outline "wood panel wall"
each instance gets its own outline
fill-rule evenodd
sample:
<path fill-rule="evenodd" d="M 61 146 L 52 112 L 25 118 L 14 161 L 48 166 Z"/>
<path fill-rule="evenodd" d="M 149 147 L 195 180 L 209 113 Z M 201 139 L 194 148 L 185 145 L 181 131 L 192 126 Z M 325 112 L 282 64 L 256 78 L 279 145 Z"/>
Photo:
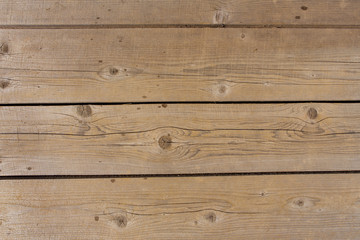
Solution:
<path fill-rule="evenodd" d="M 360 0 L 221 0 L 101 0 L 97 1 L 75 0 L 2 0 L 0 4 L 0 239 L 359 239 L 360 230 Z"/>

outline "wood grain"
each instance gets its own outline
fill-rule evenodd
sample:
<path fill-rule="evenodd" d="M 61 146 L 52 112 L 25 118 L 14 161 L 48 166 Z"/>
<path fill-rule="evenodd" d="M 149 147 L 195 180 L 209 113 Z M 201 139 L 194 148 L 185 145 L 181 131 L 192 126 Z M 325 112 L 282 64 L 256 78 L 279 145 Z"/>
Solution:
<path fill-rule="evenodd" d="M 142 25 L 161 24 L 200 24 L 259 25 L 287 24 L 294 25 L 355 25 L 359 26 L 360 20 L 359 10 L 360 4 L 359 0 L 305 0 L 301 1 L 293 0 L 188 0 L 143 0 L 139 1 L 121 0 L 102 0 L 98 1 L 76 0 L 59 1 L 55 0 L 1 0 L 0 5 L 0 25 L 95 25 L 110 24 L 131 25 L 138 24 Z"/>
<path fill-rule="evenodd" d="M 0 108 L 0 162 L 1 175 L 46 175 L 149 174 L 221 173 L 234 172 L 325 171 L 360 170 L 360 103 L 336 104 L 304 103 L 303 104 L 163 104 L 68 106 L 21 106 Z"/>
<path fill-rule="evenodd" d="M 212 29 L 108 29 L 68 30 L 64 29 L 0 30 L 0 41 L 2 45 L 0 57 L 0 103 L 44 103 L 143 102 L 200 101 L 269 101 L 360 100 L 360 29 Z"/>
<path fill-rule="evenodd" d="M 0 180 L 0 217 L 1 221 L 0 232 L 1 239 L 165 239 L 327 239 L 357 239 L 360 233 L 360 174 L 335 175 L 237 176 L 223 177 L 159 178 L 100 179 L 42 180 Z"/>

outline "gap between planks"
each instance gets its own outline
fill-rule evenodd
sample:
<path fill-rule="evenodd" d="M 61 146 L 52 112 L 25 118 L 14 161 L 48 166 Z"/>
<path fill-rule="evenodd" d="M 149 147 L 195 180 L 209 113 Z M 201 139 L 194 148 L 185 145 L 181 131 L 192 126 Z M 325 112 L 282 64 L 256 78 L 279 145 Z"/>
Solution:
<path fill-rule="evenodd" d="M 262 24 L 257 24 L 251 25 L 241 24 L 237 25 L 229 24 L 99 24 L 95 25 L 91 24 L 89 25 L 0 25 L 0 29 L 110 29 L 133 28 L 295 28 L 318 29 L 360 29 L 360 25 L 306 25 L 284 24 L 268 24 L 270 25 Z"/>
<path fill-rule="evenodd" d="M 88 105 L 97 105 L 101 106 L 106 105 L 142 105 L 163 104 L 182 105 L 205 104 L 203 105 L 220 104 L 228 105 L 237 104 L 270 104 L 268 105 L 275 104 L 298 104 L 302 103 L 306 104 L 317 103 L 321 104 L 322 103 L 360 103 L 360 100 L 334 100 L 336 101 L 330 100 L 319 100 L 315 101 L 203 101 L 205 102 L 199 101 L 185 101 L 187 102 L 178 101 L 174 102 L 170 101 L 165 101 L 159 102 L 155 101 L 147 102 L 70 102 L 72 103 L 64 102 L 52 103 L 48 102 L 38 103 L 1 103 L 0 106 L 16 107 L 27 106 L 67 106 Z"/>
<path fill-rule="evenodd" d="M 322 175 L 327 174 L 331 175 L 342 174 L 360 174 L 360 170 L 350 170 L 348 171 L 310 171 L 288 172 L 250 172 L 228 173 L 209 173 L 187 174 L 144 174 L 122 175 L 37 175 L 5 176 L 0 176 L 0 180 L 24 180 L 59 179 L 87 179 L 118 178 L 178 178 L 201 177 L 214 177 L 237 176 L 262 176 L 285 175 Z"/>

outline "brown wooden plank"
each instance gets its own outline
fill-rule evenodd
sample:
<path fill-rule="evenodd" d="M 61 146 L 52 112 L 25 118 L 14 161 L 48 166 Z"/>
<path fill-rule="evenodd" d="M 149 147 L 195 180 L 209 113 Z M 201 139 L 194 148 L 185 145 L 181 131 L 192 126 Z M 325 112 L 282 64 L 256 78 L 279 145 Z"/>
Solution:
<path fill-rule="evenodd" d="M 0 107 L 0 137 L 1 175 L 64 175 L 111 174 L 164 174 L 252 172 L 313 171 L 360 170 L 360 104 L 331 104 L 306 103 L 302 104 L 176 104 L 160 105 L 154 104 L 138 105 L 48 106 Z"/>
<path fill-rule="evenodd" d="M 68 30 L 64 29 L 0 30 L 0 40 L 3 52 L 0 56 L 0 83 L 1 103 L 32 103 L 115 102 L 210 101 L 235 101 L 360 100 L 360 29 L 203 29 L 108 29 Z"/>
<path fill-rule="evenodd" d="M 294 0 L 279 1 L 275 0 L 206 0 L 148 0 L 134 1 L 126 0 L 102 0 L 98 1 L 76 0 L 59 1 L 55 0 L 1 0 L 0 5 L 0 25 L 81 25 L 94 24 L 98 25 L 105 24 L 146 24 L 226 24 L 245 25 L 249 24 L 262 25 L 282 24 L 301 25 L 360 25 L 360 2 L 356 0 L 304 0 L 300 1 Z"/>
<path fill-rule="evenodd" d="M 0 180 L 0 217 L 1 221 L 0 232 L 1 239 L 159 239 L 324 239 L 357 239 L 360 234 L 360 210 L 359 205 L 360 187 L 360 174 L 331 175 L 240 176 L 222 177 L 213 177 L 124 179 L 18 180 Z"/>

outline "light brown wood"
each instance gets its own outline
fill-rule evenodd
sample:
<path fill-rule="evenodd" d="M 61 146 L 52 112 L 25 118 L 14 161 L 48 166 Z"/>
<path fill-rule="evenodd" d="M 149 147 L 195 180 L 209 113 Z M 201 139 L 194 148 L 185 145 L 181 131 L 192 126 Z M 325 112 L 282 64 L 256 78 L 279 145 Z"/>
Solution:
<path fill-rule="evenodd" d="M 0 239 L 87 239 L 154 239 L 159 240 L 204 239 L 359 239 L 360 232 L 360 0 L 65 0 L 0 0 Z"/>
<path fill-rule="evenodd" d="M 157 174 L 253 172 L 314 171 L 360 170 L 360 104 L 327 104 L 306 103 L 302 104 L 172 104 L 162 105 L 158 104 L 134 105 L 52 106 L 0 107 L 0 137 L 1 175 L 44 175 L 131 174 Z"/>
<path fill-rule="evenodd" d="M 339 175 L 330 175 L 248 176 L 214 177 L 126 179 L 14 180 L 0 180 L 0 235 L 1 239 L 146 239 L 262 239 L 357 239 L 360 234 L 360 209 L 359 205 L 360 189 L 360 174 Z"/>
<path fill-rule="evenodd" d="M 1 103 L 60 103 L 87 102 L 143 102 L 182 101 L 243 101 L 360 100 L 360 29 L 328 29 L 203 29 L 112 29 L 68 30 L 62 29 L 0 30 L 0 38 L 3 54 L 0 55 L 0 83 Z"/>
<path fill-rule="evenodd" d="M 251 24 L 258 25 L 286 24 L 297 25 L 359 25 L 360 21 L 359 9 L 360 4 L 359 0 L 309 0 L 305 1 L 289 0 L 175 0 L 143 0 L 139 1 L 129 0 L 102 0 L 98 1 L 76 0 L 59 1 L 55 0 L 1 0 L 0 5 L 0 25 L 84 25 L 93 24 L 97 25 L 106 24 L 126 24 L 130 25 L 137 24 L 143 25 L 160 24 L 220 24 L 243 25 Z"/>

